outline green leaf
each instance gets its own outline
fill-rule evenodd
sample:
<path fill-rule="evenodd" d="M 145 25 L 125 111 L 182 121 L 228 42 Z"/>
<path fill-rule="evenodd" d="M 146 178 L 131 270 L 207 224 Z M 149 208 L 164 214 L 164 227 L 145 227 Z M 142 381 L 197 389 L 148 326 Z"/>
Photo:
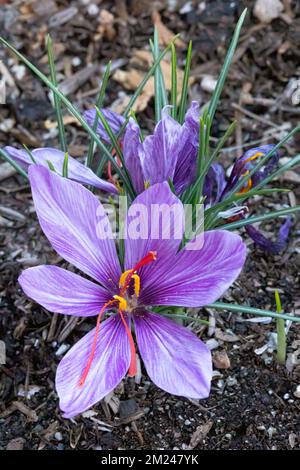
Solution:
<path fill-rule="evenodd" d="M 37 163 L 32 153 L 28 147 L 24 144 L 23 145 L 23 146 L 26 151 L 31 159 L 33 163 L 33 164 L 37 164 Z"/>
<path fill-rule="evenodd" d="M 220 74 L 213 94 L 209 105 L 208 112 L 210 116 L 211 120 L 213 120 L 214 116 L 220 96 L 224 86 L 225 81 L 227 77 L 229 68 L 233 58 L 238 42 L 241 30 L 245 17 L 247 13 L 247 7 L 241 15 L 236 26 L 230 45 L 228 49 L 224 63 Z"/>
<path fill-rule="evenodd" d="M 186 106 L 188 93 L 188 85 L 190 73 L 191 64 L 192 52 L 192 41 L 190 41 L 189 44 L 187 53 L 186 58 L 185 68 L 181 94 L 180 106 L 179 107 L 178 122 L 182 124 L 183 123 L 186 110 Z"/>
<path fill-rule="evenodd" d="M 172 44 L 171 49 L 171 107 L 172 105 L 171 115 L 175 120 L 177 116 L 177 60 L 176 49 L 174 44 Z"/>
<path fill-rule="evenodd" d="M 298 317 L 294 315 L 290 314 L 280 313 L 276 313 L 271 311 L 254 308 L 242 305 L 234 304 L 220 302 L 216 302 L 211 304 L 205 306 L 205 307 L 218 309 L 231 311 L 233 312 L 244 313 L 252 315 L 259 316 L 271 317 L 277 319 L 289 320 L 296 322 L 300 322 L 300 316 Z"/>
<path fill-rule="evenodd" d="M 98 108 L 102 108 L 103 106 L 106 90 L 110 74 L 111 61 L 109 61 L 106 67 L 103 77 L 96 105 Z M 90 168 L 92 167 L 94 151 L 94 139 L 91 139 L 89 145 L 87 158 L 86 165 Z M 92 128 L 94 132 L 96 132 L 98 123 L 98 117 L 97 112 L 96 114 Z"/>
<path fill-rule="evenodd" d="M 61 101 L 57 95 L 53 92 L 54 103 L 56 114 L 61 149 L 63 152 L 67 152 L 67 147 L 65 131 L 63 120 L 62 110 L 61 105 Z M 51 37 L 48 33 L 47 40 L 47 45 L 48 61 L 50 72 L 50 77 L 52 82 L 54 86 L 57 86 L 56 72 L 54 58 L 52 41 Z"/>
<path fill-rule="evenodd" d="M 28 176 L 26 172 L 7 154 L 3 149 L 0 149 L 0 156 L 12 166 L 16 169 L 15 170 L 27 180 L 28 180 Z"/>
<path fill-rule="evenodd" d="M 68 157 L 68 152 L 66 152 L 65 155 L 63 163 L 62 174 L 63 177 L 68 178 L 68 161 L 69 155 Z"/>
<path fill-rule="evenodd" d="M 266 214 L 255 216 L 249 217 L 245 219 L 227 224 L 223 225 L 222 224 L 222 229 L 227 230 L 234 230 L 238 228 L 240 228 L 246 225 L 252 224 L 275 218 L 276 217 L 286 216 L 297 212 L 300 211 L 300 205 L 296 206 L 285 209 L 270 212 Z"/>

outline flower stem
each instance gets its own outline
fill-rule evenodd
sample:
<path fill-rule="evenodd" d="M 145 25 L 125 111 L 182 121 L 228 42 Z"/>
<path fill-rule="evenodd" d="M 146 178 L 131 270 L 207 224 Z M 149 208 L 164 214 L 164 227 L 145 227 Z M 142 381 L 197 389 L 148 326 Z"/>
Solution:
<path fill-rule="evenodd" d="M 286 339 L 285 324 L 285 320 L 280 318 L 279 317 L 276 321 L 277 333 L 277 360 L 278 364 L 283 365 L 285 365 L 286 359 Z M 276 289 L 275 294 L 276 306 L 276 310 L 278 314 L 282 313 L 281 301 L 280 298 L 278 290 Z"/>

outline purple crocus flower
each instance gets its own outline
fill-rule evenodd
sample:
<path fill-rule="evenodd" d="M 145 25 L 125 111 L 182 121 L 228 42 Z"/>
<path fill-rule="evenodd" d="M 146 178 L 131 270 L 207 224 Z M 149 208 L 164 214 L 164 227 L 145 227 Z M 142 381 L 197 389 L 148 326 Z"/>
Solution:
<path fill-rule="evenodd" d="M 102 108 L 101 111 L 103 115 L 109 124 L 114 135 L 117 135 L 125 121 L 125 118 L 121 115 L 107 108 Z M 102 140 L 110 145 L 111 143 L 110 139 L 104 127 L 98 118 L 97 128 L 97 132 Z M 93 126 L 96 116 L 96 109 L 89 109 L 83 113 L 83 116 L 87 122 L 90 127 L 94 127 Z"/>
<path fill-rule="evenodd" d="M 207 174 L 204 185 L 204 194 L 206 197 L 205 205 L 208 208 L 223 200 L 229 192 L 233 191 L 242 177 L 247 175 L 254 167 L 256 163 L 275 147 L 271 144 L 267 144 L 247 150 L 235 163 L 227 180 L 223 167 L 217 163 L 212 164 Z M 292 224 L 291 218 L 287 218 L 280 228 L 278 235 L 277 240 L 273 241 L 265 237 L 259 230 L 252 226 L 245 226 L 246 231 L 256 244 L 266 251 L 276 253 L 280 252 L 285 246 L 287 242 L 290 228 Z M 279 153 L 277 150 L 270 158 L 267 163 L 249 178 L 245 185 L 239 192 L 246 195 L 249 190 L 257 185 L 273 171 L 278 165 L 279 157 Z M 221 216 L 226 214 L 226 219 L 237 220 L 245 217 L 248 212 L 246 206 L 236 206 L 220 214 Z"/>
<path fill-rule="evenodd" d="M 199 106 L 197 102 L 193 102 L 186 114 L 184 123 L 181 125 L 169 115 L 170 106 L 166 106 L 162 111 L 162 118 L 157 124 L 153 134 L 146 137 L 142 143 L 140 140 L 140 130 L 134 119 L 130 119 L 125 132 L 123 143 L 123 153 L 126 166 L 130 174 L 135 188 L 138 194 L 145 189 L 145 184 L 154 184 L 172 180 L 177 195 L 182 193 L 195 179 L 199 137 Z"/>
<path fill-rule="evenodd" d="M 152 310 L 154 306 L 167 306 L 198 307 L 213 302 L 222 295 L 238 276 L 245 261 L 246 249 L 240 237 L 232 232 L 217 230 L 203 234 L 203 247 L 199 250 L 191 249 L 190 241 L 180 252 L 184 213 L 182 203 L 170 190 L 168 183 L 156 184 L 139 195 L 129 209 L 125 223 L 125 249 L 124 272 L 121 267 L 107 216 L 97 198 L 87 189 L 40 166 L 30 166 L 29 173 L 34 203 L 41 227 L 57 253 L 83 272 L 95 282 L 55 266 L 40 266 L 26 269 L 19 278 L 20 284 L 27 295 L 52 312 L 83 317 L 97 316 L 97 325 L 70 349 L 58 366 L 56 384 L 61 406 L 65 417 L 72 417 L 92 406 L 114 389 L 127 373 L 133 376 L 136 372 L 135 342 L 130 328 L 134 327 L 137 345 L 149 376 L 157 386 L 172 394 L 198 399 L 208 397 L 212 373 L 211 355 L 207 346 L 190 331 Z M 177 218 L 168 227 L 162 226 L 161 217 L 153 216 L 151 207 L 161 205 L 176 209 Z M 141 207 L 146 208 L 142 218 L 143 237 L 129 236 Z M 101 323 L 104 313 L 110 317 Z M 100 222 L 96 215 L 101 215 Z"/>
<path fill-rule="evenodd" d="M 22 168 L 27 171 L 29 167 L 35 163 L 47 167 L 49 166 L 48 162 L 53 165 L 53 167 L 58 174 L 62 175 L 63 164 L 65 157 L 65 153 L 54 148 L 38 148 L 31 151 L 33 161 L 31 157 L 25 149 L 17 149 L 8 145 L 4 149 L 13 160 Z M 82 184 L 91 185 L 101 190 L 112 193 L 118 194 L 119 192 L 117 188 L 111 183 L 100 178 L 90 169 L 72 157 L 68 155 L 68 178 Z"/>

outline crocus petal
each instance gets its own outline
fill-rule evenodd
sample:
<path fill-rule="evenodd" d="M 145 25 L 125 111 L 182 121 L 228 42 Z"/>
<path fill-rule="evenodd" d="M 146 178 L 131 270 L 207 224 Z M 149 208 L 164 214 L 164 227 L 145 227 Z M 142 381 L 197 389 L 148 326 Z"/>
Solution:
<path fill-rule="evenodd" d="M 167 263 L 154 271 L 154 266 L 152 279 L 144 279 L 144 287 L 140 297 L 141 305 L 169 305 L 193 307 L 202 306 L 215 301 L 223 294 L 239 275 L 245 261 L 246 247 L 241 237 L 228 231 L 217 230 L 207 232 L 188 243 L 183 250 Z M 195 249 L 203 244 L 202 248 Z"/>
<path fill-rule="evenodd" d="M 95 404 L 113 390 L 120 382 L 125 375 L 129 367 L 130 361 L 130 348 L 124 325 L 119 317 L 112 316 L 101 324 L 93 360 L 85 381 L 83 385 L 79 385 L 83 373 L 88 362 L 90 356 L 95 335 L 95 328 L 78 341 L 63 358 L 58 367 L 56 377 L 56 388 L 59 396 L 61 409 L 65 412 L 64 416 L 69 418 L 83 412 Z"/>
<path fill-rule="evenodd" d="M 106 108 L 102 108 L 101 111 L 109 125 L 114 135 L 117 135 L 125 121 L 125 118 L 121 115 L 110 110 Z M 89 109 L 82 114 L 90 127 L 93 127 L 94 122 L 96 115 L 96 109 Z M 102 140 L 109 144 L 111 143 L 108 135 L 100 120 L 98 120 L 97 132 Z"/>
<path fill-rule="evenodd" d="M 52 171 L 39 165 L 32 165 L 29 169 L 29 175 L 35 207 L 42 229 L 55 250 L 68 261 L 109 289 L 115 291 L 121 272 L 114 241 L 109 222 L 102 206 L 94 195 L 80 184 L 71 181 L 56 174 Z"/>
<path fill-rule="evenodd" d="M 139 147 L 141 146 L 140 139 L 140 131 L 139 127 L 136 123 L 133 118 L 130 118 L 128 124 L 127 124 L 123 142 L 123 154 L 126 167 L 130 175 L 135 189 L 138 194 L 145 190 L 144 178 L 140 161 L 139 152 Z"/>
<path fill-rule="evenodd" d="M 182 203 L 171 191 L 167 182 L 158 184 L 152 186 L 137 197 L 129 208 L 125 224 L 125 269 L 133 268 L 137 263 L 151 251 L 156 252 L 158 258 L 149 265 L 143 267 L 138 273 L 142 276 L 147 276 L 151 278 L 151 271 L 155 276 L 155 271 L 160 265 L 164 265 L 168 259 L 174 257 L 178 249 L 183 236 L 184 226 L 184 215 Z"/>
<path fill-rule="evenodd" d="M 68 178 L 82 184 L 91 185 L 101 190 L 113 193 L 118 194 L 118 189 L 112 184 L 96 176 L 93 171 L 75 159 L 70 156 L 68 158 Z M 62 175 L 63 164 L 65 157 L 65 153 L 54 148 L 38 148 L 31 151 L 35 163 L 49 168 L 48 161 L 52 164 L 55 170 L 58 174 Z M 23 169 L 27 170 L 29 166 L 34 163 L 25 149 L 18 149 L 7 146 L 5 150 L 13 160 L 20 165 Z"/>
<path fill-rule="evenodd" d="M 19 282 L 26 295 L 50 311 L 62 314 L 85 317 L 99 314 L 101 307 L 108 301 L 111 296 L 107 290 L 78 275 L 56 266 L 45 265 L 36 267 L 29 268 L 23 271 L 19 278 Z"/>
<path fill-rule="evenodd" d="M 187 329 L 157 314 L 146 312 L 143 314 L 134 316 L 136 336 L 139 349 L 148 374 L 151 379 L 157 386 L 171 394 L 197 399 L 206 398 L 209 394 L 212 375 L 212 365 L 211 354 L 207 346 L 194 334 Z"/>
<path fill-rule="evenodd" d="M 222 166 L 217 163 L 213 163 L 210 167 L 208 172 L 205 178 L 204 185 L 204 189 L 203 193 L 206 198 L 205 202 L 206 208 L 211 206 L 219 201 L 224 190 L 226 186 L 226 181 L 225 172 Z"/>
<path fill-rule="evenodd" d="M 262 232 L 250 225 L 246 225 L 245 228 L 247 233 L 258 246 L 265 251 L 277 254 L 284 249 L 287 243 L 288 238 L 290 229 L 292 225 L 292 221 L 289 216 L 281 226 L 276 240 L 270 239 L 264 236 Z"/>
<path fill-rule="evenodd" d="M 177 159 L 180 134 L 181 130 L 181 125 L 168 114 L 168 107 L 165 107 L 162 112 L 162 118 L 155 127 L 154 134 L 146 137 L 139 149 L 139 154 L 145 180 L 150 182 L 151 184 L 160 183 L 164 181 L 172 180 L 174 175 Z"/>

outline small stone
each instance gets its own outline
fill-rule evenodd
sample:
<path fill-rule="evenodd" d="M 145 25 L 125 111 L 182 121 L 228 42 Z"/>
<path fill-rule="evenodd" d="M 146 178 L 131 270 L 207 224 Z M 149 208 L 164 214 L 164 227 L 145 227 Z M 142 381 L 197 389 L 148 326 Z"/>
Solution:
<path fill-rule="evenodd" d="M 237 379 L 234 377 L 228 377 L 226 381 L 226 383 L 228 387 L 232 387 L 238 384 Z"/>
<path fill-rule="evenodd" d="M 211 76 L 209 75 L 207 75 L 203 77 L 201 81 L 201 88 L 205 91 L 209 93 L 213 93 L 215 89 L 217 82 L 217 80 Z"/>
<path fill-rule="evenodd" d="M 8 444 L 7 445 L 6 450 L 23 450 L 25 442 L 25 439 L 21 437 L 20 437 L 10 440 Z"/>
<path fill-rule="evenodd" d="M 206 341 L 206 343 L 207 347 L 211 350 L 217 349 L 219 346 L 219 342 L 214 338 L 212 338 Z"/>
<path fill-rule="evenodd" d="M 280 0 L 256 0 L 253 13 L 262 23 L 269 23 L 273 20 L 279 17 L 283 10 L 283 6 Z"/>
<path fill-rule="evenodd" d="M 98 15 L 100 10 L 99 11 L 99 7 L 95 4 L 91 3 L 93 4 L 88 5 L 87 11 L 90 16 L 94 16 L 94 17 Z"/>
<path fill-rule="evenodd" d="M 299 384 L 293 394 L 296 398 L 300 398 L 300 386 Z"/>
<path fill-rule="evenodd" d="M 56 432 L 54 436 L 57 441 L 62 441 L 63 439 L 62 433 L 60 432 Z"/>
<path fill-rule="evenodd" d="M 290 397 L 290 396 L 287 392 L 283 397 L 284 400 L 288 400 Z"/>
<path fill-rule="evenodd" d="M 213 355 L 213 362 L 214 366 L 218 369 L 226 369 L 230 368 L 231 365 L 230 360 L 225 350 L 221 350 L 223 351 L 215 351 Z"/>
<path fill-rule="evenodd" d="M 187 419 L 188 420 L 185 420 L 184 424 L 187 426 L 191 425 L 191 421 Z"/>

